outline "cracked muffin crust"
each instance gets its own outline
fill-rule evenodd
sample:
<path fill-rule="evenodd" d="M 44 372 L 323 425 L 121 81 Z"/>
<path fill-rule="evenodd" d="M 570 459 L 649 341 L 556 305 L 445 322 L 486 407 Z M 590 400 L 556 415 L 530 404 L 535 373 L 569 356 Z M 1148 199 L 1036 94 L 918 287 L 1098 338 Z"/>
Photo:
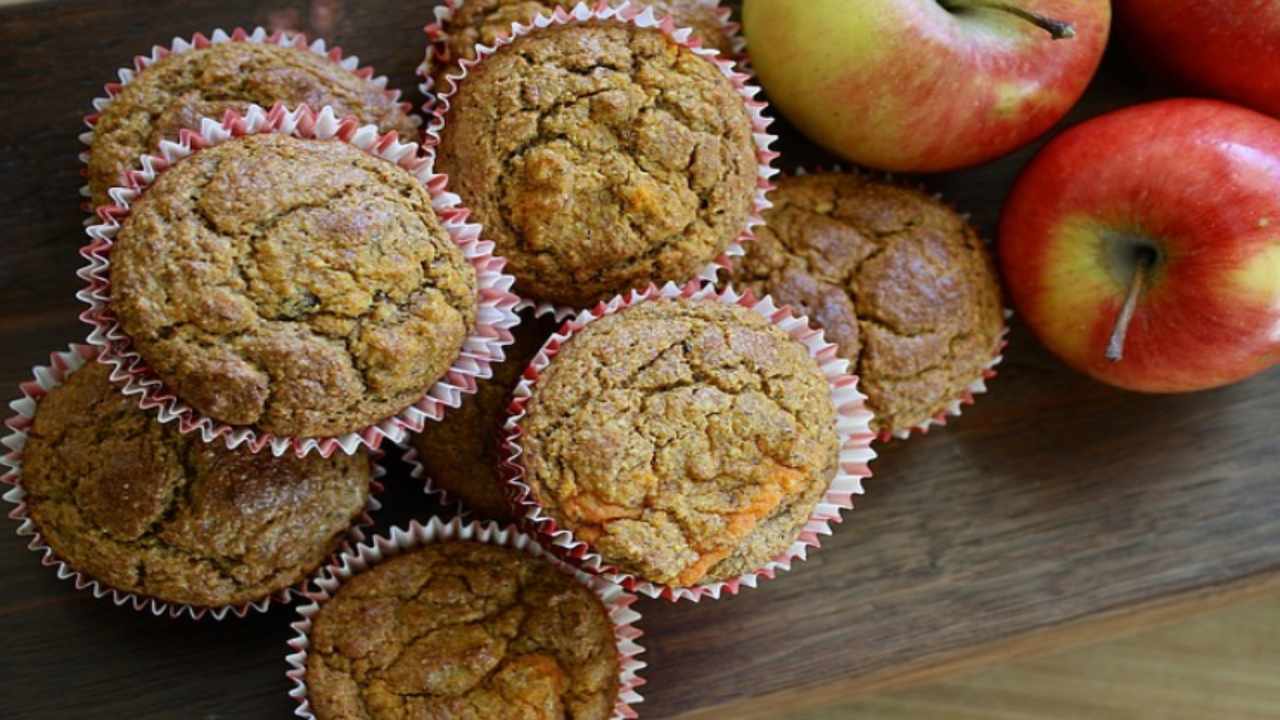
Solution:
<path fill-rule="evenodd" d="M 333 106 L 339 117 L 355 115 L 364 123 L 374 123 L 385 131 L 395 131 L 405 143 L 418 141 L 418 129 L 411 117 L 376 84 L 309 50 L 261 43 L 236 41 L 213 44 L 207 48 L 171 54 L 143 70 L 124 86 L 100 115 L 94 127 L 88 164 L 88 182 L 93 208 L 109 203 L 108 189 L 122 184 L 122 174 L 137 167 L 141 154 L 157 152 L 161 139 L 176 140 L 179 129 L 195 126 L 204 115 L 219 119 L 228 108 L 243 112 L 250 103 L 270 108 L 277 101 L 293 107 L 306 102 L 317 110 L 326 105 Z"/>
<path fill-rule="evenodd" d="M 619 660 L 611 621 L 601 600 L 588 588 L 547 561 L 515 550 L 473 542 L 455 541 L 428 545 L 380 563 L 345 582 L 313 617 L 306 667 L 307 698 L 318 720 L 432 718 L 463 720 L 605 720 L 611 716 L 618 693 Z"/>
<path fill-rule="evenodd" d="M 529 363 L 559 325 L 550 315 L 537 318 L 526 317 L 512 332 L 516 341 L 506 349 L 506 361 L 493 365 L 493 378 L 479 381 L 476 395 L 464 397 L 460 407 L 450 412 L 439 422 L 428 423 L 412 440 L 425 474 L 435 486 L 462 500 L 468 509 L 485 518 L 507 523 L 515 520 L 504 491 L 498 471 L 501 460 L 501 428 L 511 394 Z"/>
<path fill-rule="evenodd" d="M 109 383 L 109 367 L 91 361 L 41 400 L 23 452 L 22 481 L 28 513 L 46 543 L 70 566 L 117 589 L 165 601 L 201 607 L 237 605 L 262 599 L 303 580 L 337 550 L 366 506 L 372 474 L 368 454 L 296 457 L 239 452 L 180 433 L 172 424 L 160 424 Z"/>
<path fill-rule="evenodd" d="M 563 306 L 583 307 L 626 290 L 665 280 L 688 280 L 718 256 L 744 231 L 753 208 L 758 167 L 752 121 L 741 95 L 715 64 L 670 40 L 662 32 L 625 23 L 594 21 L 552 26 L 520 37 L 474 67 L 454 95 L 440 135 L 437 164 L 506 259 L 522 296 Z"/>
<path fill-rule="evenodd" d="M 839 442 L 827 380 L 804 346 L 757 314 L 742 307 L 688 300 L 659 300 L 642 303 L 590 323 L 563 345 L 534 385 L 521 426 L 524 478 L 535 500 L 558 525 L 594 547 L 606 563 L 651 582 L 677 587 L 727 580 L 758 569 L 789 549 L 836 474 Z"/>
<path fill-rule="evenodd" d="M 440 42 L 449 62 L 442 63 L 429 52 L 427 73 L 433 78 L 433 87 L 442 93 L 445 89 L 445 75 L 456 73 L 458 60 L 476 58 L 474 49 L 477 44 L 492 46 L 499 37 L 509 33 L 513 23 L 528 25 L 539 15 L 551 14 L 557 7 L 573 8 L 573 0 L 461 0 L 461 4 L 442 25 L 443 38 Z M 659 18 L 670 14 L 679 28 L 689 27 L 704 46 L 716 49 L 722 57 L 731 58 L 735 56 L 733 37 L 727 30 L 718 13 L 718 7 L 703 0 L 632 0 L 634 6 L 652 7 Z M 621 0 L 613 3 L 620 6 Z"/>
<path fill-rule="evenodd" d="M 1004 320 L 999 284 L 990 253 L 971 226 L 948 206 L 919 191 L 879 182 L 853 174 L 831 173 L 784 178 L 770 196 L 775 206 L 765 213 L 766 223 L 732 271 L 731 282 L 740 289 L 749 288 L 805 313 L 851 363 L 875 416 L 871 428 L 881 432 L 907 430 L 939 414 L 979 377 L 998 351 Z"/>
<path fill-rule="evenodd" d="M 135 202 L 118 233 L 110 257 L 111 306 L 144 361 L 180 399 L 214 419 L 232 425 L 249 426 L 281 436 L 330 436 L 358 430 L 403 410 L 418 399 L 448 370 L 476 321 L 476 274 L 433 211 L 430 193 L 408 171 L 343 142 L 306 140 L 271 132 L 238 138 L 193 154 L 167 170 Z"/>

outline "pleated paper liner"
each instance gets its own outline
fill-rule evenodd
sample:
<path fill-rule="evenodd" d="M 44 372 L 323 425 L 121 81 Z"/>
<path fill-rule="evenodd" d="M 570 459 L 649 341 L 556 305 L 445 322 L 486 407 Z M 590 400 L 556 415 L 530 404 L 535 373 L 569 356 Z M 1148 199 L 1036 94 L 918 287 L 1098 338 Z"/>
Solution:
<path fill-rule="evenodd" d="M 4 422 L 9 431 L 2 440 L 6 450 L 0 461 L 7 469 L 0 482 L 11 487 L 3 495 L 3 500 L 14 506 L 7 515 L 18 522 L 17 535 L 31 538 L 27 548 L 40 555 L 40 563 L 54 570 L 58 578 L 71 581 L 77 590 L 86 590 L 96 598 L 106 598 L 119 607 L 127 605 L 140 612 L 149 612 L 155 616 L 188 617 L 195 621 L 208 616 L 220 621 L 229 615 L 242 619 L 251 612 L 266 612 L 273 603 L 288 604 L 305 591 L 308 580 L 304 580 L 263 598 L 242 604 L 205 607 L 170 602 L 110 586 L 78 570 L 59 556 L 44 540 L 37 525 L 28 515 L 22 478 L 23 451 L 41 399 L 54 389 L 62 385 L 71 374 L 97 358 L 98 350 L 92 346 L 72 344 L 67 351 L 52 353 L 48 366 L 37 366 L 32 369 L 32 379 L 21 384 L 22 397 L 10 403 L 13 414 Z M 382 507 L 376 497 L 383 489 L 381 480 L 386 473 L 376 454 L 371 454 L 373 477 L 365 511 L 348 530 L 348 536 L 338 552 L 348 550 L 365 539 L 365 530 L 374 526 L 371 514 Z"/>
<path fill-rule="evenodd" d="M 106 83 L 103 95 L 92 100 L 93 112 L 82 118 L 88 130 L 78 136 L 86 149 L 79 154 L 80 162 L 87 168 L 91 152 L 94 130 L 101 115 L 125 86 L 148 67 L 169 56 L 207 48 L 213 45 L 231 42 L 242 42 L 275 45 L 309 51 L 326 58 L 345 70 L 383 90 L 388 100 L 396 104 L 417 125 L 422 119 L 412 114 L 413 104 L 401 100 L 401 91 L 389 87 L 386 76 L 375 76 L 373 67 L 361 67 L 357 56 L 345 56 L 339 47 L 329 47 L 324 39 L 319 38 L 309 41 L 306 34 L 280 31 L 270 32 L 259 26 L 251 31 L 236 26 L 229 34 L 220 28 L 207 35 L 196 33 L 189 39 L 175 37 L 168 46 L 154 45 L 148 55 L 135 55 L 132 67 L 117 69 L 118 82 Z M 83 209 L 92 215 L 89 187 L 81 186 L 80 193 L 85 199 Z M 86 224 L 94 223 L 91 217 Z"/>
<path fill-rule="evenodd" d="M 410 467 L 409 476 L 412 480 L 421 483 L 424 495 L 442 507 L 446 517 L 456 517 L 466 520 L 471 520 L 471 511 L 462 500 L 442 487 L 438 486 L 421 461 L 418 450 L 410 443 L 401 443 L 403 451 L 402 461 Z"/>
<path fill-rule="evenodd" d="M 644 651 L 636 641 L 643 634 L 635 625 L 641 616 L 630 607 L 637 598 L 613 584 L 569 566 L 548 553 L 535 539 L 512 526 L 502 527 L 495 523 L 465 522 L 458 517 L 446 522 L 433 518 L 424 524 L 413 521 L 405 528 L 392 528 L 387 536 L 379 535 L 343 554 L 317 577 L 309 596 L 312 602 L 298 607 L 299 619 L 291 625 L 297 634 L 287 643 L 291 652 L 285 657 L 290 668 L 287 675 L 294 685 L 288 694 L 299 704 L 294 713 L 298 717 L 315 720 L 308 698 L 306 670 L 312 619 L 347 580 L 385 560 L 433 543 L 465 541 L 483 543 L 507 548 L 545 559 L 590 589 L 603 603 L 613 624 L 620 671 L 618 679 L 619 692 L 611 718 L 615 720 L 635 718 L 637 714 L 632 706 L 643 701 L 637 689 L 645 683 L 637 673 L 647 665 L 636 657 Z"/>
<path fill-rule="evenodd" d="M 690 40 L 692 29 L 676 27 L 671 16 L 659 18 L 651 8 L 637 6 L 627 0 L 614 7 L 603 1 L 590 5 L 581 1 L 570 10 L 559 7 L 552 13 L 540 15 L 529 25 L 513 23 L 510 33 L 499 38 L 493 46 L 477 45 L 475 59 L 463 59 L 455 66 L 456 72 L 446 76 L 447 87 L 442 87 L 431 109 L 425 133 L 425 144 L 433 147 L 440 143 L 440 134 L 446 123 L 452 99 L 473 68 L 516 39 L 547 27 L 589 22 L 620 22 L 661 31 L 674 42 L 688 48 L 715 65 L 733 84 L 751 116 L 758 168 L 752 210 L 742 231 L 719 256 L 702 268 L 695 279 L 715 284 L 721 271 L 731 267 L 732 258 L 743 255 L 743 244 L 752 240 L 754 228 L 764 223 L 762 213 L 772 205 L 767 196 L 772 187 L 771 179 L 779 172 L 772 164 L 779 154 L 769 148 L 777 138 L 768 133 L 772 120 L 764 114 L 768 103 L 757 99 L 761 88 L 750 84 L 750 76 L 740 71 L 731 59 L 721 58 L 717 52 Z M 558 322 L 574 315 L 581 309 L 525 298 L 517 309 L 533 308 L 536 316 L 552 314 Z"/>
<path fill-rule="evenodd" d="M 111 189 L 113 204 L 97 209 L 101 222 L 87 229 L 91 241 L 79 251 L 89 263 L 77 273 L 87 284 L 76 296 L 90 306 L 80 317 L 93 328 L 87 341 L 101 349 L 102 359 L 114 367 L 112 379 L 145 410 L 155 410 L 160 422 L 175 422 L 182 433 L 198 432 L 207 443 L 220 438 L 231 448 L 242 447 L 256 453 L 268 448 L 273 454 L 317 452 L 326 457 L 336 451 L 352 454 L 361 446 L 376 450 L 384 438 L 398 442 L 430 421 L 440 420 L 447 408 L 459 406 L 462 395 L 476 391 L 476 379 L 491 376 L 491 363 L 502 361 L 502 348 L 512 342 L 510 329 L 520 322 L 515 308 L 520 299 L 509 291 L 515 279 L 502 271 L 506 261 L 493 255 L 493 244 L 482 240 L 480 226 L 466 221 L 469 213 L 456 194 L 446 191 L 446 177 L 432 173 L 430 159 L 414 144 L 401 143 L 393 132 L 380 135 L 375 125 L 360 125 L 354 117 L 338 118 L 329 106 L 317 112 L 304 104 L 291 111 L 279 104 L 269 111 L 254 105 L 243 115 L 229 111 L 221 122 L 203 119 L 199 131 L 183 131 L 178 142 L 161 141 L 161 156 L 143 155 L 138 169 L 128 173 L 128 186 Z M 116 234 L 129 216 L 131 204 L 170 166 L 204 149 L 253 133 L 281 133 L 301 138 L 344 142 L 410 171 L 427 189 L 444 227 L 477 273 L 477 323 L 449 370 L 417 402 L 392 416 L 353 432 L 331 437 L 281 437 L 249 427 L 229 425 L 197 411 L 168 390 L 135 349 L 111 309 L 110 257 Z"/>
<path fill-rule="evenodd" d="M 539 533 L 540 542 L 577 565 L 627 589 L 655 598 L 698 601 L 704 597 L 719 599 L 723 593 L 736 594 L 742 586 L 755 587 L 762 578 L 772 578 L 780 571 L 788 571 L 795 560 L 804 560 L 810 548 L 820 547 L 819 536 L 831 534 L 831 524 L 841 522 L 841 512 L 853 508 L 853 496 L 863 493 L 862 480 L 870 476 L 869 462 L 876 456 L 871 446 L 874 435 L 870 428 L 871 412 L 866 408 L 864 396 L 857 390 L 857 378 L 847 373 L 849 362 L 836 355 L 836 346 L 825 341 L 822 331 L 812 328 L 805 317 L 796 317 L 789 308 L 780 308 L 768 297 L 757 299 L 751 294 L 739 294 L 730 287 L 720 290 L 692 282 L 680 287 L 673 283 L 631 292 L 578 314 L 550 338 L 532 362 L 513 395 L 505 428 L 503 471 L 512 505 L 526 527 Z M 762 316 L 806 348 L 827 379 L 836 416 L 840 445 L 838 469 L 823 498 L 817 503 L 805 527 L 789 548 L 762 568 L 731 580 L 681 587 L 656 584 L 613 567 L 594 548 L 554 521 L 536 500 L 530 486 L 525 482 L 521 425 L 527 405 L 542 372 L 551 364 L 562 346 L 590 323 L 638 304 L 664 299 L 683 299 L 742 306 Z"/>
<path fill-rule="evenodd" d="M 420 79 L 419 89 L 426 99 L 423 109 L 429 116 L 435 101 L 433 90 L 433 67 L 450 67 L 455 61 L 447 44 L 449 34 L 446 28 L 457 12 L 468 0 L 445 0 L 433 8 L 435 19 L 423 28 L 428 40 L 423 61 L 418 67 L 416 72 Z M 721 32 L 730 41 L 732 56 L 726 57 L 742 66 L 746 63 L 746 41 L 739 24 L 732 19 L 732 9 L 717 0 L 691 0 L 696 4 L 708 9 L 715 15 Z M 692 37 L 689 44 L 703 46 L 702 38 Z M 620 5 L 622 0 L 607 0 L 608 4 Z M 546 10 L 543 14 L 549 14 L 551 10 Z"/>

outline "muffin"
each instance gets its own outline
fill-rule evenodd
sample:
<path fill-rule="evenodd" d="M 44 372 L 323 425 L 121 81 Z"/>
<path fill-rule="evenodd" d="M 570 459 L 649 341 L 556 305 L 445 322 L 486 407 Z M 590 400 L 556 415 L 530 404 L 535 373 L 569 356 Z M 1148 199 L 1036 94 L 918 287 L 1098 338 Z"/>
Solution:
<path fill-rule="evenodd" d="M 242 136 L 195 153 L 164 171 L 134 203 L 116 235 L 110 255 L 110 307 L 142 360 L 180 400 L 219 422 L 288 437 L 337 436 L 375 424 L 421 399 L 457 357 L 477 315 L 476 273 L 434 212 L 430 193 L 412 173 L 348 144 L 269 133 Z"/>
<path fill-rule="evenodd" d="M 481 718 L 488 720 L 544 718 L 609 719 L 619 694 L 620 663 L 611 620 L 596 593 L 546 560 L 515 550 L 476 542 L 456 541 L 429 544 L 382 562 L 344 582 L 312 617 L 305 669 L 307 700 L 316 719 Z"/>
<path fill-rule="evenodd" d="M 474 213 L 517 281 L 516 292 L 529 299 L 578 309 L 649 282 L 690 279 L 720 255 L 746 228 L 754 208 L 758 168 L 752 118 L 734 83 L 714 64 L 656 30 L 628 23 L 591 21 L 554 25 L 518 37 L 472 68 L 451 99 L 439 133 L 437 169 L 450 177 L 451 187 Z"/>
<path fill-rule="evenodd" d="M 1004 323 L 999 281 L 988 249 L 967 221 L 941 202 L 917 190 L 882 183 L 854 174 L 832 173 L 785 178 L 771 195 L 774 207 L 765 213 L 766 224 L 733 268 L 731 280 L 735 287 L 771 295 L 778 303 L 792 305 L 825 330 L 825 339 L 836 344 L 842 357 L 849 359 L 875 417 L 871 426 L 881 434 L 908 431 L 945 411 L 981 376 L 999 350 Z"/>
<path fill-rule="evenodd" d="M 741 306 L 676 298 L 643 302 L 589 323 L 565 343 L 534 383 L 520 426 L 521 463 L 532 498 L 555 524 L 593 547 L 607 565 L 651 583 L 679 588 L 734 579 L 763 567 L 793 544 L 836 474 L 840 443 L 828 381 L 805 347 L 758 314 Z"/>
<path fill-rule="evenodd" d="M 446 89 L 445 76 L 458 72 L 457 62 L 466 59 L 475 59 L 475 45 L 492 46 L 499 37 L 510 33 L 513 22 L 529 26 L 538 15 L 550 15 L 558 7 L 572 8 L 573 3 L 560 0 L 452 0 L 453 9 L 435 29 L 435 48 L 427 54 L 426 74 L 432 79 L 432 86 L 442 92 Z M 672 16 L 678 28 L 690 28 L 703 47 L 715 48 L 725 58 L 735 58 L 734 35 L 724 19 L 721 6 L 712 0 L 632 0 L 633 6 L 652 7 L 658 17 Z M 622 0 L 617 0 L 613 5 L 620 5 Z"/>
<path fill-rule="evenodd" d="M 512 331 L 516 342 L 507 349 L 505 362 L 493 365 L 493 378 L 479 381 L 476 395 L 463 398 L 462 405 L 437 422 L 427 423 L 413 441 L 418 461 L 432 487 L 440 489 L 461 500 L 467 508 L 484 518 L 506 523 L 515 520 L 501 482 L 498 471 L 501 460 L 501 426 L 506 416 L 507 404 L 526 367 L 558 325 L 550 316 L 527 318 Z"/>
<path fill-rule="evenodd" d="M 93 208 L 109 203 L 107 189 L 124 184 L 122 174 L 137 167 L 143 153 L 157 154 L 161 139 L 176 140 L 180 129 L 197 127 L 201 116 L 219 118 L 228 109 L 243 111 L 250 103 L 268 107 L 280 101 L 291 107 L 307 102 L 315 108 L 332 105 L 339 116 L 354 115 L 365 123 L 376 124 L 385 131 L 396 131 L 405 142 L 418 141 L 418 124 L 382 86 L 309 49 L 246 41 L 231 41 L 169 54 L 145 68 L 119 89 L 94 122 L 88 162 L 88 184 Z"/>
<path fill-rule="evenodd" d="M 159 424 L 109 383 L 109 367 L 91 361 L 41 399 L 22 453 L 21 479 L 28 516 L 54 554 L 74 569 L 119 590 L 169 603 L 211 608 L 254 602 L 301 582 L 342 545 L 350 527 L 366 510 L 372 468 L 367 454 L 299 457 L 245 454 L 180 433 L 172 424 Z"/>

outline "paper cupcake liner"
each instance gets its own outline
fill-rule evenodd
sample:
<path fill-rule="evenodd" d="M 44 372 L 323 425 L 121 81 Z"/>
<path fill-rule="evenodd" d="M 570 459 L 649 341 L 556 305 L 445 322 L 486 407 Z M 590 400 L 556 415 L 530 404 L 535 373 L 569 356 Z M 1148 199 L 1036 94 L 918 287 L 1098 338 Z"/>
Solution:
<path fill-rule="evenodd" d="M 660 30 L 674 42 L 686 47 L 715 65 L 732 83 L 748 110 L 752 123 L 758 165 L 753 207 L 743 230 L 721 255 L 705 266 L 696 276 L 697 280 L 713 284 L 717 281 L 720 271 L 731 268 L 732 258 L 744 254 L 742 244 L 754 238 L 754 228 L 764 224 L 763 212 L 772 206 L 766 195 L 774 188 L 770 180 L 779 172 L 772 164 L 779 154 L 769 148 L 776 138 L 768 132 L 773 120 L 764 114 L 767 103 L 756 98 L 762 90 L 750 82 L 750 76 L 737 69 L 732 60 L 721 58 L 716 50 L 702 47 L 699 42 L 690 42 L 691 28 L 677 28 L 670 15 L 659 19 L 651 8 L 640 8 L 625 0 L 614 8 L 605 0 L 599 0 L 593 7 L 581 1 L 569 11 L 559 6 L 553 13 L 540 15 L 529 25 L 513 23 L 511 32 L 499 38 L 493 46 L 477 45 L 475 59 L 463 59 L 454 67 L 455 73 L 446 75 L 447 85 L 437 97 L 426 126 L 425 143 L 432 147 L 438 145 L 454 96 L 472 68 L 518 38 L 547 27 L 592 21 L 629 23 L 639 27 Z M 532 308 L 537 317 L 552 314 L 561 321 L 583 309 L 523 298 L 517 310 Z"/>
<path fill-rule="evenodd" d="M 79 135 L 79 139 L 86 149 L 79 154 L 83 174 L 89 162 L 94 129 L 101 115 L 123 88 L 133 80 L 136 75 L 165 57 L 228 42 L 246 42 L 304 49 L 327 58 L 344 69 L 382 89 L 389 100 L 397 104 L 416 126 L 421 124 L 421 118 L 412 114 L 413 103 L 401 100 L 401 90 L 387 87 L 388 82 L 385 76 L 374 76 L 373 67 L 361 67 L 357 56 L 344 56 L 340 47 L 328 48 L 325 39 L 317 38 L 309 43 L 306 34 L 282 31 L 270 32 L 260 26 L 249 31 L 237 26 L 230 34 L 219 28 L 207 36 L 198 32 L 189 39 L 174 37 L 168 47 L 157 45 L 152 47 L 150 54 L 134 56 L 132 67 L 117 69 L 118 82 L 106 83 L 103 95 L 92 100 L 93 111 L 82 119 L 89 130 Z M 80 194 L 86 199 L 81 207 L 88 213 L 93 214 L 88 184 L 80 188 Z M 85 222 L 92 224 L 92 218 Z"/>
<path fill-rule="evenodd" d="M 416 548 L 439 542 L 470 541 L 505 547 L 547 560 L 593 591 L 604 605 L 613 624 L 620 671 L 618 680 L 619 692 L 611 718 L 615 720 L 637 718 L 632 706 L 644 701 L 637 690 L 645 681 L 637 675 L 647 664 L 635 658 L 645 650 L 635 641 L 643 634 L 634 625 L 641 617 L 631 606 L 637 599 L 617 586 L 572 568 L 545 551 L 533 538 L 510 526 L 504 528 L 495 523 L 463 522 L 459 517 L 445 523 L 433 518 L 423 525 L 413 520 L 406 528 L 392 528 L 387 536 L 380 535 L 342 555 L 314 581 L 309 604 L 298 607 L 299 620 L 291 624 L 297 635 L 288 642 L 291 653 L 285 657 L 290 669 L 286 674 L 294 686 L 288 694 L 299 703 L 293 715 L 314 720 L 307 695 L 306 668 L 312 619 L 344 582 L 384 560 Z"/>
<path fill-rule="evenodd" d="M 987 383 L 998 375 L 996 368 L 1003 360 L 1003 351 L 1007 347 L 1008 323 L 1013 314 L 1012 310 L 1003 308 L 1004 323 L 992 359 L 983 367 L 978 376 L 961 391 L 960 395 L 949 402 L 935 415 L 911 427 L 894 430 L 882 430 L 877 433 L 877 441 L 905 440 L 916 434 L 927 434 L 933 426 L 947 426 L 949 419 L 961 416 L 964 406 L 975 404 L 975 396 L 988 392 Z M 821 166 L 810 169 L 798 166 L 793 172 L 794 177 L 832 173 L 851 174 L 869 178 L 881 182 L 920 191 L 951 207 L 940 193 L 934 193 L 920 185 L 904 184 L 892 174 L 868 171 L 860 168 L 850 170 L 838 164 L 829 167 Z M 967 223 L 971 216 L 957 208 L 953 208 Z M 983 240 L 989 246 L 991 242 Z"/>
<path fill-rule="evenodd" d="M 261 599 L 241 604 L 206 607 L 170 602 L 113 587 L 77 570 L 46 544 L 34 520 L 29 517 L 22 482 L 22 463 L 23 451 L 41 399 L 87 363 L 93 362 L 99 353 L 96 347 L 72 343 L 67 351 L 51 353 L 49 365 L 32 367 L 33 379 L 20 384 L 23 397 L 10 403 L 13 414 L 4 422 L 9 431 L 1 441 L 7 450 L 0 461 L 7 469 L 0 479 L 0 483 L 11 486 L 0 498 L 14 506 L 7 516 L 19 522 L 17 535 L 31 538 L 28 549 L 41 555 L 41 565 L 54 568 L 58 578 L 71 581 L 77 590 L 87 590 L 99 599 L 107 597 L 117 606 L 129 605 L 136 611 L 148 611 L 155 616 L 168 615 L 175 618 L 185 615 L 196 621 L 207 615 L 223 621 L 229 614 L 242 619 L 251 611 L 266 612 L 274 602 L 284 604 L 291 603 L 295 595 L 303 596 L 308 580 L 304 580 Z M 378 455 L 371 455 L 373 474 L 366 508 L 348 530 L 347 537 L 333 558 L 365 540 L 365 530 L 374 526 L 372 514 L 382 507 L 376 496 L 384 489 L 381 480 L 386 473 Z"/>
<path fill-rule="evenodd" d="M 454 61 L 447 46 L 448 32 L 445 27 L 467 0 L 445 0 L 433 8 L 435 20 L 423 28 L 428 41 L 424 59 L 416 71 L 420 79 L 419 90 L 426 99 L 422 109 L 430 116 L 435 102 L 432 84 L 434 80 L 429 68 L 435 63 L 448 68 Z M 744 68 L 746 63 L 746 40 L 742 33 L 740 24 L 732 20 L 732 9 L 721 4 L 719 0 L 696 0 L 697 4 L 714 10 L 723 32 L 730 40 L 733 56 L 728 58 Z M 690 44 L 701 46 L 702 38 L 690 38 Z M 621 1 L 608 4 L 620 5 Z"/>
<path fill-rule="evenodd" d="M 757 300 L 751 293 L 739 294 L 731 286 L 721 290 L 691 282 L 681 287 L 673 283 L 632 292 L 582 312 L 553 335 L 534 358 L 514 392 L 505 429 L 502 470 L 512 507 L 527 528 L 539 534 L 542 543 L 573 563 L 633 591 L 655 598 L 698 601 L 706 595 L 718 600 L 722 593 L 736 594 L 741 586 L 755 587 L 762 578 L 773 578 L 777 572 L 789 570 L 793 561 L 806 559 L 808 549 L 820 547 L 819 536 L 831 534 L 830 524 L 842 522 L 841 511 L 853 508 L 853 496 L 863 494 L 862 480 L 870 476 L 869 462 L 877 456 L 870 446 L 875 436 L 869 425 L 873 414 L 865 407 L 865 398 L 857 389 L 857 378 L 848 373 L 848 361 L 837 356 L 836 345 L 826 342 L 821 331 L 810 326 L 806 317 L 794 315 L 790 308 L 779 308 L 769 296 Z M 741 306 L 756 312 L 805 347 L 826 378 L 837 417 L 837 432 L 841 441 L 837 473 L 800 534 L 789 548 L 762 568 L 731 580 L 708 583 L 690 587 L 676 587 L 653 583 L 609 565 L 588 543 L 580 540 L 569 530 L 559 526 L 534 498 L 532 489 L 524 480 L 521 420 L 540 376 L 566 342 L 595 320 L 644 302 L 679 298 Z"/>
<path fill-rule="evenodd" d="M 452 517 L 456 517 L 466 520 L 470 519 L 471 511 L 460 498 L 455 497 L 446 490 L 436 485 L 432 476 L 427 473 L 424 465 L 421 461 L 419 451 L 410 443 L 400 443 L 403 450 L 402 461 L 410 466 L 409 477 L 422 484 L 424 494 L 442 506 L 447 511 L 452 510 Z"/>
<path fill-rule="evenodd" d="M 446 191 L 446 177 L 432 173 L 430 159 L 418 152 L 418 145 L 401 143 L 392 131 L 380 136 L 375 125 L 360 125 L 354 117 L 339 119 L 328 105 L 317 113 L 304 104 L 291 111 L 278 104 L 269 111 L 254 105 L 243 116 L 230 111 L 220 123 L 204 118 L 199 131 L 182 130 L 179 142 L 161 141 L 161 156 L 143 155 L 139 168 L 128 173 L 127 186 L 110 189 L 113 204 L 97 209 L 101 222 L 87 229 L 91 241 L 79 251 L 89 263 L 77 272 L 87 285 L 76 296 L 91 307 L 79 317 L 93 328 L 87 340 L 101 349 L 101 360 L 113 366 L 112 378 L 126 395 L 135 396 L 143 409 L 156 409 L 160 422 L 175 422 L 183 433 L 198 431 L 206 443 L 222 436 L 229 448 L 244 446 L 254 453 L 268 447 L 275 456 L 291 450 L 301 455 L 314 451 L 326 457 L 338 450 L 350 454 L 362 446 L 377 450 L 383 438 L 399 443 L 409 430 L 420 431 L 425 422 L 441 419 L 446 407 L 458 407 L 463 394 L 476 392 L 476 378 L 491 377 L 491 364 L 503 360 L 503 347 L 514 341 L 509 330 L 520 322 L 515 307 L 519 299 L 509 291 L 515 278 L 502 272 L 506 260 L 493 256 L 493 243 L 480 240 L 480 226 L 466 222 L 469 211 L 462 206 L 458 195 Z M 448 372 L 414 404 L 395 415 L 360 430 L 333 437 L 307 438 L 278 436 L 220 422 L 192 408 L 168 390 L 135 350 L 110 306 L 110 255 L 116 234 L 129 215 L 131 204 L 170 166 L 188 156 L 231 139 L 253 133 L 280 133 L 302 138 L 347 142 L 371 155 L 396 164 L 413 174 L 429 191 L 442 224 L 477 273 L 477 323 Z"/>

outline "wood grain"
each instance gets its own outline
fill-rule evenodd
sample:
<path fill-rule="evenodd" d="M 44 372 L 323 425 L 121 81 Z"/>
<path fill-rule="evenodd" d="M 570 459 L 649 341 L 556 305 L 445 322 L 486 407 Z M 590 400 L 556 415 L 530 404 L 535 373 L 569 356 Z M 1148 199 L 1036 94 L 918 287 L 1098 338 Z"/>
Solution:
<path fill-rule="evenodd" d="M 642 604 L 649 670 L 644 717 L 661 718 L 788 692 L 799 698 L 816 687 L 860 688 L 965 667 L 985 658 L 1058 644 L 1080 633 L 1111 631 L 1163 618 L 1170 606 L 1187 613 L 1232 593 L 1273 586 L 1280 575 L 1280 448 L 1274 438 L 1280 408 L 1280 370 L 1228 389 L 1184 397 L 1143 397 L 1111 390 L 1069 372 L 1016 326 L 1007 360 L 990 393 L 949 428 L 883 448 L 865 499 L 821 550 L 791 573 L 738 597 L 695 605 Z M 7 49 L 0 94 L 10 106 L 0 120 L 0 183 L 10 200 L 0 218 L 4 249 L 0 278 L 0 378 L 12 388 L 47 353 L 83 336 L 74 294 L 82 233 L 77 203 L 80 118 L 117 67 L 155 42 L 216 27 L 274 23 L 323 33 L 410 90 L 429 3 L 191 1 L 176 10 L 159 2 L 30 4 L 0 9 L 0 44 Z M 291 613 L 283 608 L 239 622 L 195 623 L 148 617 L 98 601 L 58 580 L 12 537 L 0 539 L 0 676 L 6 679 L 6 718 L 276 718 L 290 712 L 283 656 Z M 926 180 L 990 234 L 1011 182 L 1035 148 L 1029 148 L 990 166 Z M 1131 70 L 1123 54 L 1114 53 L 1072 120 L 1163 93 Z M 433 512 L 398 469 L 382 525 Z M 784 166 L 825 164 L 831 161 L 783 127 Z"/>

